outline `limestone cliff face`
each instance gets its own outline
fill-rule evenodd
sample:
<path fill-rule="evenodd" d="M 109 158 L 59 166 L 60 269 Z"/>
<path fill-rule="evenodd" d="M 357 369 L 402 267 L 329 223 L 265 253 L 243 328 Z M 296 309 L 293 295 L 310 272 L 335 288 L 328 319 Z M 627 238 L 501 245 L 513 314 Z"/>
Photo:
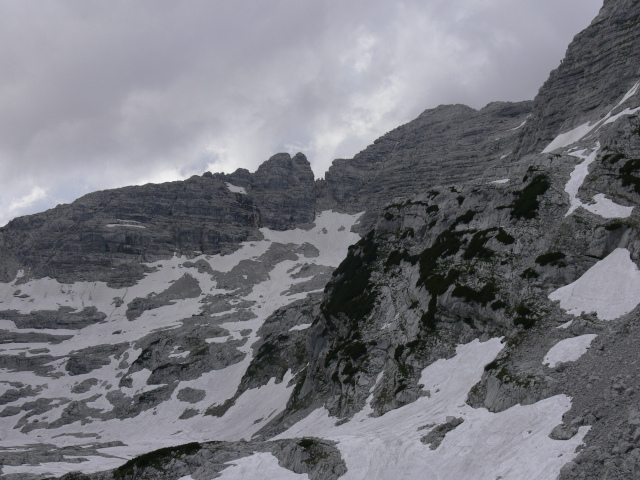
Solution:
<path fill-rule="evenodd" d="M 313 223 L 316 211 L 315 198 L 314 176 L 309 163 L 305 156 L 299 152 L 292 158 L 288 153 L 281 153 L 273 156 L 259 167 L 253 175 L 244 169 L 239 169 L 230 175 L 216 174 L 216 177 L 245 189 L 260 207 L 261 225 L 270 228 L 278 230 L 285 230 Z"/>
<path fill-rule="evenodd" d="M 22 268 L 28 277 L 52 277 L 64 282 L 83 280 L 102 280 L 114 285 L 131 285 L 141 277 L 146 269 L 140 264 L 177 255 L 231 253 L 242 241 L 260 237 L 259 228 L 264 227 L 281 230 L 312 224 L 315 217 L 314 177 L 308 161 L 301 153 L 292 159 L 288 154 L 279 154 L 264 163 L 253 175 L 242 169 L 228 176 L 223 174 L 196 176 L 184 181 L 145 185 L 97 192 L 85 196 L 68 205 L 61 205 L 45 212 L 16 219 L 0 230 L 0 279 L 10 281 Z M 246 188 L 246 194 L 231 190 L 227 183 Z"/>
<path fill-rule="evenodd" d="M 319 479 L 397 472 L 433 472 L 439 478 L 469 478 L 469 467 L 478 478 L 637 478 L 640 474 L 640 415 L 637 400 L 640 303 L 640 85 L 638 24 L 640 0 L 608 0 L 593 24 L 575 38 L 561 66 L 550 75 L 534 102 L 493 103 L 478 111 L 462 105 L 439 106 L 385 135 L 350 160 L 336 159 L 323 180 L 315 180 L 305 155 L 275 154 L 253 173 L 242 168 L 231 174 L 207 174 L 184 181 L 98 192 L 40 214 L 16 219 L 0 231 L 0 363 L 7 387 L 0 395 L 0 427 L 22 448 L 0 452 L 5 470 L 83 456 L 109 462 L 120 441 L 141 454 L 158 445 L 195 442 L 147 454 L 105 474 L 81 461 L 78 468 L 95 480 L 217 475 L 230 461 L 267 468 L 269 455 L 281 467 Z M 464 364 L 460 351 L 474 349 Z M 260 453 L 257 464 L 246 459 Z M 108 285 L 80 281 L 106 280 Z"/>
<path fill-rule="evenodd" d="M 599 14 L 586 29 L 578 34 L 570 45 L 560 66 L 552 72 L 534 100 L 533 114 L 524 129 L 525 134 L 519 149 L 519 155 L 541 151 L 559 134 L 607 113 L 640 76 L 640 44 L 637 40 L 637 33 L 640 28 L 640 2 L 636 0 L 609 1 L 605 1 Z"/>
<path fill-rule="evenodd" d="M 230 192 L 224 183 L 211 177 L 191 177 L 187 181 L 148 185 L 96 192 L 85 196 L 68 205 L 61 205 L 45 212 L 16 219 L 0 230 L 1 277 L 6 281 L 15 277 L 18 269 L 24 269 L 27 276 L 59 278 L 63 282 L 83 280 L 101 280 L 123 285 L 131 284 L 142 275 L 144 269 L 139 263 L 170 257 L 177 253 L 198 251 L 212 253 L 234 251 L 238 243 L 256 235 L 260 222 L 260 214 L 255 202 L 249 197 Z"/>
<path fill-rule="evenodd" d="M 521 133 L 521 127 L 531 112 L 532 102 L 511 103 L 495 102 L 478 111 L 463 105 L 440 106 L 424 112 L 416 119 L 388 133 L 351 159 L 336 159 L 325 175 L 326 191 L 319 201 L 349 211 L 368 211 L 365 223 L 370 226 L 370 219 L 379 213 L 382 206 L 397 198 L 405 197 L 438 185 L 448 185 L 471 181 L 494 174 L 498 176 L 500 166 L 508 165 Z"/>

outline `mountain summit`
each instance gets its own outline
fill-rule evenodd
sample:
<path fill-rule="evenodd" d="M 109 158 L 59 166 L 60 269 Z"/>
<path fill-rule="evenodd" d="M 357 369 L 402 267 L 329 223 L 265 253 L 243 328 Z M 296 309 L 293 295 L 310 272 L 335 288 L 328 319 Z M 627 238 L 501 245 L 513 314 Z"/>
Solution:
<path fill-rule="evenodd" d="M 440 106 L 391 131 L 351 159 L 336 159 L 323 180 L 315 179 L 305 155 L 275 154 L 254 172 L 208 173 L 184 181 L 96 192 L 42 213 L 15 219 L 0 230 L 0 441 L 3 479 L 28 480 L 61 477 L 67 480 L 156 479 L 186 480 L 267 478 L 290 479 L 564 479 L 640 478 L 640 380 L 637 353 L 640 349 L 640 40 L 640 1 L 607 0 L 596 20 L 570 44 L 566 57 L 531 102 L 491 103 L 479 111 L 462 105 Z"/>

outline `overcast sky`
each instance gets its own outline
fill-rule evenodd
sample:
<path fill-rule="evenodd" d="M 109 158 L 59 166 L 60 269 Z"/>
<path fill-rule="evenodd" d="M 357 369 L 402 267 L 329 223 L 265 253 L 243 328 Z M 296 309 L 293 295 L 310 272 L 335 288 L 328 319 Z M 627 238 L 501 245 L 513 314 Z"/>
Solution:
<path fill-rule="evenodd" d="M 317 176 L 322 176 L 334 158 L 350 158 L 384 133 L 442 103 L 464 103 L 478 109 L 493 100 L 531 100 L 552 69 L 558 65 L 571 39 L 595 17 L 603 0 L 181 0 L 1 0 L 0 11 L 0 226 L 14 217 L 67 203 L 92 190 L 180 179 L 209 170 L 230 172 L 241 166 L 252 170 L 277 151 L 305 152 Z"/>

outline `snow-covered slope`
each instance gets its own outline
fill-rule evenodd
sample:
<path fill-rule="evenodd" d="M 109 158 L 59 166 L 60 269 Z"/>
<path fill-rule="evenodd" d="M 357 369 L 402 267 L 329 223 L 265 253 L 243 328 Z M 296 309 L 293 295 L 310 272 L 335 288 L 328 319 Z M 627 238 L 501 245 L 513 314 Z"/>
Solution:
<path fill-rule="evenodd" d="M 281 231 L 260 229 L 264 239 L 245 243 L 234 254 L 175 258 L 147 265 L 153 270 L 133 287 L 117 289 L 100 282 L 61 283 L 51 278 L 33 279 L 20 284 L 21 274 L 13 282 L 0 285 L 1 331 L 17 340 L 0 346 L 3 367 L 0 396 L 3 406 L 0 422 L 0 447 L 10 450 L 36 442 L 60 447 L 73 446 L 96 449 L 81 466 L 88 473 L 121 465 L 128 458 L 162 447 L 195 441 L 248 439 L 284 407 L 292 390 L 291 375 L 243 393 L 222 417 L 205 415 L 207 408 L 221 404 L 233 397 L 253 357 L 253 348 L 260 327 L 276 310 L 322 290 L 330 273 L 346 254 L 348 246 L 360 238 L 350 230 L 359 217 L 327 211 L 318 215 L 313 229 Z M 45 329 L 31 319 L 40 312 L 44 316 L 61 308 L 74 312 L 92 310 L 100 320 L 86 324 L 54 325 Z M 72 456 L 69 463 L 62 461 L 4 466 L 4 473 L 41 473 L 58 474 L 78 469 Z M 135 364 L 159 337 L 168 338 L 167 348 L 154 352 L 157 368 L 153 371 Z M 158 380 L 151 377 L 173 367 L 190 369 L 189 375 L 174 374 Z M 147 302 L 136 317 L 131 313 L 137 298 Z M 131 402 L 143 404 L 132 412 L 122 411 Z M 205 358 L 205 365 L 196 364 L 197 357 Z M 70 362 L 81 365 L 80 371 L 70 367 Z"/>
<path fill-rule="evenodd" d="M 638 478 L 640 470 L 640 378 L 636 353 L 640 348 L 640 241 L 640 73 L 633 67 L 640 44 L 632 33 L 640 14 L 638 1 L 608 0 L 597 20 L 572 43 L 564 63 L 553 73 L 534 102 L 492 104 L 479 111 L 462 106 L 440 107 L 389 133 L 352 160 L 336 160 L 324 180 L 315 181 L 304 155 L 276 154 L 254 173 L 208 174 L 181 182 L 91 194 L 71 205 L 15 221 L 0 231 L 0 456 L 4 477 L 21 480 L 68 474 L 64 480 L 305 478 L 316 480 L 391 478 L 470 479 Z M 616 49 L 594 53 L 596 45 L 617 45 Z"/>

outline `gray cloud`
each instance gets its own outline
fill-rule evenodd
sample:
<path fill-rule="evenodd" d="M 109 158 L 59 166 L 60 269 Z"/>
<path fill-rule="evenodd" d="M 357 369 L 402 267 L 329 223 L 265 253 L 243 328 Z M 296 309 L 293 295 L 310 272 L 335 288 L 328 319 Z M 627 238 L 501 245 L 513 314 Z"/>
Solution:
<path fill-rule="evenodd" d="M 595 17 L 602 0 L 449 0 L 359 1 L 244 0 L 240 2 L 201 0 L 172 1 L 74 0 L 43 2 L 35 0 L 6 0 L 0 6 L 0 226 L 12 217 L 68 202 L 89 191 L 131 184 L 183 178 L 206 170 L 231 171 L 240 166 L 253 169 L 277 151 L 305 152 L 320 176 L 335 157 L 350 157 L 383 133 L 417 116 L 423 110 L 444 103 L 465 103 L 477 108 L 493 100 L 532 99 L 551 69 L 558 65 L 571 38 Z"/>

